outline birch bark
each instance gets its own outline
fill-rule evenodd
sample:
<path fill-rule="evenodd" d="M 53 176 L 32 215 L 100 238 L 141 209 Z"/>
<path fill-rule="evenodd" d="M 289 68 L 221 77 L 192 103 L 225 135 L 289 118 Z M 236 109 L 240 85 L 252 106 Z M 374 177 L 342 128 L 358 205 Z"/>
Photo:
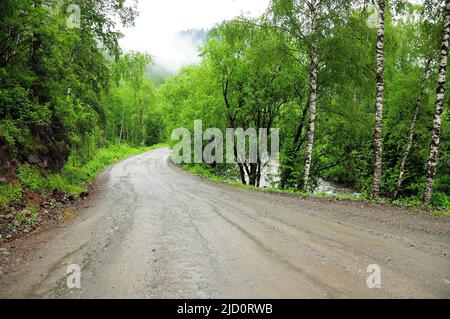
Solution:
<path fill-rule="evenodd" d="M 376 72 L 377 80 L 376 108 L 375 119 L 374 147 L 375 157 L 374 169 L 373 188 L 373 196 L 375 199 L 379 198 L 380 192 L 380 184 L 382 173 L 382 140 L 383 118 L 383 106 L 384 84 L 384 27 L 385 5 L 385 0 L 378 0 L 378 29 L 376 50 L 377 52 L 377 68 Z"/>
<path fill-rule="evenodd" d="M 435 112 L 433 124 L 432 137 L 430 148 L 430 153 L 428 163 L 428 170 L 424 194 L 424 202 L 428 203 L 431 200 L 433 184 L 436 176 L 436 167 L 440 141 L 441 125 L 441 121 L 444 105 L 445 86 L 447 66 L 450 29 L 450 0 L 446 0 L 445 5 L 445 15 L 443 36 L 440 61 L 439 66 L 437 88 L 436 95 Z"/>
<path fill-rule="evenodd" d="M 313 145 L 314 143 L 317 100 L 317 84 L 318 64 L 318 60 L 317 39 L 315 34 L 317 30 L 317 5 L 316 0 L 311 0 L 310 5 L 311 30 L 313 38 L 311 44 L 311 48 L 310 57 L 311 61 L 310 70 L 310 87 L 309 110 L 309 115 L 310 113 L 305 158 L 304 168 L 303 185 L 303 189 L 307 189 L 309 181 L 312 158 Z"/>

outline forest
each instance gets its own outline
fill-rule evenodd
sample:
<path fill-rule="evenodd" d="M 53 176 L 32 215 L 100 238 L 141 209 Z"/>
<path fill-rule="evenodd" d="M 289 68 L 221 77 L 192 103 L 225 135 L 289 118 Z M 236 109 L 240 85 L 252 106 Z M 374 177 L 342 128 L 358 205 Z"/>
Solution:
<path fill-rule="evenodd" d="M 356 188 L 367 198 L 384 198 L 414 202 L 430 202 L 438 206 L 449 206 L 450 182 L 448 89 L 445 63 L 448 50 L 449 4 L 442 1 L 428 1 L 420 5 L 404 1 L 377 1 L 375 7 L 368 2 L 348 1 L 281 1 L 272 1 L 265 15 L 257 19 L 240 18 L 224 22 L 209 32 L 208 40 L 201 49 L 202 62 L 198 65 L 184 68 L 159 88 L 161 110 L 164 119 L 166 136 L 176 127 L 192 127 L 194 119 L 202 119 L 204 126 L 224 129 L 228 127 L 280 128 L 281 138 L 281 158 L 278 188 L 303 192 L 312 191 L 320 178 Z M 261 176 L 259 168 L 252 169 L 251 164 L 225 168 L 226 164 L 214 164 L 204 167 L 215 175 L 229 174 L 233 167 L 239 181 L 257 186 Z"/>
<path fill-rule="evenodd" d="M 177 74 L 158 81 L 148 76 L 148 69 L 155 61 L 150 52 L 123 52 L 119 45 L 120 27 L 132 26 L 138 13 L 137 7 L 124 0 L 2 0 L 0 5 L 0 206 L 3 212 L 27 204 L 30 198 L 60 191 L 75 196 L 84 191 L 86 186 L 105 165 L 159 143 L 173 144 L 171 133 L 177 127 L 192 129 L 195 120 L 202 119 L 204 127 L 227 128 L 280 128 L 280 154 L 279 175 L 273 188 L 302 193 L 312 192 L 320 179 L 356 189 L 368 200 L 386 199 L 390 201 L 450 208 L 450 123 L 447 63 L 450 28 L 450 0 L 426 0 L 421 2 L 400 0 L 272 0 L 265 13 L 257 18 L 238 17 L 218 24 L 208 32 L 207 40 L 199 47 L 200 63 L 182 68 Z M 201 165 L 201 170 L 258 187 L 263 163 L 234 165 L 214 163 Z M 80 23 L 74 27 L 70 22 L 73 3 L 80 9 Z"/>

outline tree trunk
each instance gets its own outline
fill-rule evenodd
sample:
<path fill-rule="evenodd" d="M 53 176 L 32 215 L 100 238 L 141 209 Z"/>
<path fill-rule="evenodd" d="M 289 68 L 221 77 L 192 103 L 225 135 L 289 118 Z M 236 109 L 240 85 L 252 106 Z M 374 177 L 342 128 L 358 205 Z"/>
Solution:
<path fill-rule="evenodd" d="M 415 108 L 411 124 L 409 130 L 408 141 L 407 146 L 405 151 L 401 162 L 398 180 L 396 190 L 394 194 L 394 199 L 396 199 L 401 187 L 404 180 L 405 166 L 408 158 L 412 149 L 414 136 L 414 132 L 417 120 L 420 110 L 424 93 L 425 85 L 428 76 L 430 64 L 432 59 L 428 57 L 424 70 L 424 74 L 419 87 L 419 91 L 415 106 Z"/>
<path fill-rule="evenodd" d="M 382 137 L 383 115 L 383 106 L 384 84 L 384 27 L 385 5 L 385 0 L 378 0 L 378 30 L 376 50 L 377 52 L 377 68 L 376 72 L 377 80 L 376 108 L 375 121 L 374 146 L 375 157 L 373 185 L 373 197 L 378 200 L 380 192 L 380 184 L 382 173 Z"/>
<path fill-rule="evenodd" d="M 446 0 L 445 5 L 445 16 L 443 36 L 440 61 L 436 95 L 435 114 L 433 124 L 432 139 L 430 147 L 430 153 L 428 163 L 428 171 L 424 193 L 424 202 L 429 203 L 431 199 L 433 185 L 436 174 L 436 169 L 441 128 L 441 117 L 443 112 L 446 75 L 447 68 L 448 52 L 450 29 L 450 0 Z"/>
<path fill-rule="evenodd" d="M 233 147 L 234 157 L 238 166 L 241 180 L 241 182 L 243 185 L 247 185 L 245 169 L 244 168 L 244 164 L 240 163 L 238 158 L 236 141 L 234 135 L 233 138 Z"/>
<path fill-rule="evenodd" d="M 125 112 L 125 108 L 123 108 L 122 111 L 122 117 L 120 127 L 119 140 L 119 144 L 123 143 L 122 142 L 123 135 L 124 131 Z"/>
<path fill-rule="evenodd" d="M 257 176 L 256 187 L 259 188 L 261 184 L 261 177 L 262 163 L 258 163 L 257 172 Z"/>
<path fill-rule="evenodd" d="M 318 63 L 317 40 L 316 34 L 317 24 L 316 0 L 311 0 L 310 7 L 312 37 L 310 59 L 311 59 L 310 72 L 310 88 L 309 109 L 310 115 L 306 149 L 304 169 L 303 184 L 303 189 L 307 189 L 309 180 L 312 157 L 315 129 L 316 110 L 317 102 L 317 85 Z"/>
<path fill-rule="evenodd" d="M 249 185 L 254 186 L 258 185 L 257 184 L 257 164 L 255 163 L 250 163 L 249 166 L 250 167 L 248 176 L 249 178 Z"/>
<path fill-rule="evenodd" d="M 243 185 L 247 185 L 245 170 L 244 169 L 243 164 L 239 163 L 237 164 L 239 169 L 240 174 L 241 182 Z"/>

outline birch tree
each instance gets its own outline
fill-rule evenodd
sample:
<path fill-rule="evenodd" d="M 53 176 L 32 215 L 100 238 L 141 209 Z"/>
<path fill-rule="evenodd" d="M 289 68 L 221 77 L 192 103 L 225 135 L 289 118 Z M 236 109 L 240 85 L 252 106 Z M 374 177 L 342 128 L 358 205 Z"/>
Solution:
<path fill-rule="evenodd" d="M 410 127 L 408 133 L 408 140 L 406 148 L 404 153 L 402 159 L 400 167 L 396 190 L 394 194 L 394 198 L 397 198 L 399 192 L 401 188 L 403 181 L 404 181 L 405 167 L 407 160 L 412 150 L 416 124 L 421 107 L 424 94 L 425 86 L 427 78 L 428 79 L 430 64 L 433 58 L 428 58 L 425 67 L 423 76 L 419 86 L 419 90 Z"/>
<path fill-rule="evenodd" d="M 220 25 L 211 32 L 212 37 L 206 44 L 203 54 L 214 67 L 220 85 L 228 126 L 235 129 L 242 128 L 245 132 L 249 129 L 255 129 L 258 146 L 261 140 L 260 129 L 270 129 L 274 127 L 281 107 L 292 98 L 294 78 L 296 74 L 291 68 L 282 48 L 284 44 L 279 34 L 272 29 L 253 21 L 241 20 L 231 20 Z M 261 171 L 267 163 L 260 153 L 256 151 L 256 161 L 249 156 L 240 154 L 237 147 L 238 143 L 247 139 L 239 139 L 236 133 L 233 145 L 234 156 L 239 170 L 241 183 L 259 187 L 261 178 Z"/>
<path fill-rule="evenodd" d="M 376 51 L 377 59 L 376 75 L 377 83 L 375 122 L 374 145 L 375 158 L 373 184 L 373 190 L 372 194 L 375 199 L 379 198 L 380 190 L 380 184 L 382 173 L 382 142 L 383 120 L 383 107 L 384 85 L 384 36 L 385 4 L 385 0 L 377 0 L 378 14 L 378 25 Z"/>
<path fill-rule="evenodd" d="M 448 57 L 448 53 L 450 30 L 450 0 L 445 0 L 444 19 L 444 25 L 441 50 L 438 74 L 434 119 L 433 123 L 432 136 L 429 155 L 428 166 L 428 170 L 424 193 L 424 202 L 428 203 L 431 200 L 433 184 L 436 176 L 436 168 L 439 149 L 441 129 L 441 117 L 444 109 L 445 87 Z"/>
<path fill-rule="evenodd" d="M 305 159 L 303 182 L 303 188 L 307 190 L 311 166 L 312 155 L 314 139 L 317 102 L 317 85 L 318 63 L 317 38 L 316 34 L 317 30 L 317 5 L 316 0 L 311 0 L 309 6 L 312 38 L 310 48 L 310 85 L 309 108 L 309 121 Z"/>
<path fill-rule="evenodd" d="M 308 58 L 309 80 L 309 97 L 307 110 L 309 114 L 303 175 L 301 186 L 303 189 L 307 189 L 309 184 L 315 136 L 315 130 L 317 111 L 318 89 L 319 58 L 318 43 L 319 37 L 324 35 L 332 29 L 333 25 L 339 20 L 344 20 L 344 14 L 349 8 L 350 1 L 344 1 L 324 0 L 320 1 L 314 0 L 273 0 L 271 4 L 271 12 L 273 15 L 274 26 L 287 32 L 293 39 L 299 43 L 299 51 L 302 51 L 305 44 Z M 297 54 L 300 67 L 304 67 L 305 63 L 304 54 Z M 303 123 L 299 123 L 299 128 L 303 128 Z M 297 145 L 294 145 L 294 149 L 298 149 Z M 296 138 L 296 142 L 299 143 L 299 138 Z"/>

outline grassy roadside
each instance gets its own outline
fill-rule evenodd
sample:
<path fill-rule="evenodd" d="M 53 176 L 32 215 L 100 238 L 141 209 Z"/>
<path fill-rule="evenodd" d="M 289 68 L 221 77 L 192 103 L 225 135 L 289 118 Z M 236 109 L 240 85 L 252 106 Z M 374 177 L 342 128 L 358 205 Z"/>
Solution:
<path fill-rule="evenodd" d="M 437 217 L 450 218 L 450 209 L 447 207 L 442 207 L 426 206 L 420 201 L 416 199 L 401 199 L 393 201 L 391 200 L 380 200 L 376 201 L 371 199 L 357 197 L 350 194 L 346 195 L 338 194 L 312 194 L 293 189 L 263 188 L 258 188 L 253 186 L 245 185 L 237 181 L 229 181 L 223 177 L 216 175 L 201 165 L 197 164 L 182 164 L 177 166 L 188 172 L 202 177 L 208 180 L 228 186 L 239 189 L 255 190 L 263 192 L 286 194 L 290 194 L 306 198 L 326 198 L 343 201 L 361 201 L 375 205 L 376 204 L 384 204 L 398 206 L 406 208 L 414 212 L 419 211 L 426 211 L 430 216 Z"/>
<path fill-rule="evenodd" d="M 161 144 L 148 147 L 134 148 L 127 145 L 114 145 L 104 148 L 98 149 L 90 160 L 83 162 L 72 155 L 60 173 L 49 173 L 27 164 L 18 167 L 16 180 L 0 184 L 0 240 L 9 239 L 21 232 L 28 233 L 43 221 L 49 219 L 58 219 L 56 215 L 61 208 L 67 208 L 79 199 L 83 199 L 89 195 L 88 190 L 89 186 L 106 167 L 125 158 L 165 146 Z"/>

